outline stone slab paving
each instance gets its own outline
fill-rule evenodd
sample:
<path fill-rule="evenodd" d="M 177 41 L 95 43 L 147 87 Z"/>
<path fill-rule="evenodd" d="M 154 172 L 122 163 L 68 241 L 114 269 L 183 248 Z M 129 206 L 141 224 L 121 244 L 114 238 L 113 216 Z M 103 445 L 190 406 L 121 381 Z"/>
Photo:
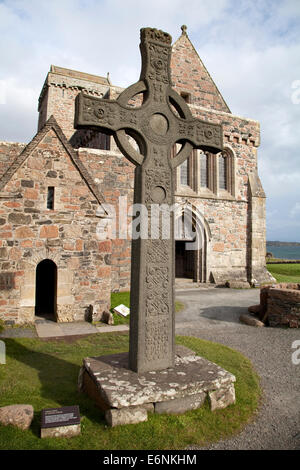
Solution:
<path fill-rule="evenodd" d="M 60 337 L 65 336 L 65 335 L 62 330 L 58 324 L 53 322 L 54 323 L 42 323 L 36 324 L 36 329 L 37 333 L 40 338 L 55 337 Z"/>
<path fill-rule="evenodd" d="M 104 325 L 100 327 L 91 324 L 87 322 L 63 323 L 58 323 L 50 321 L 40 322 L 35 325 L 37 334 L 40 338 L 72 336 L 85 335 L 90 334 L 103 333 L 118 332 L 129 331 L 129 325 L 123 325 L 109 326 Z"/>
<path fill-rule="evenodd" d="M 90 324 L 86 322 L 66 323 L 57 323 L 49 321 L 47 321 L 40 323 L 35 324 L 37 333 L 40 338 L 60 337 L 78 335 L 83 335 L 97 333 L 97 330 L 95 326 Z"/>
<path fill-rule="evenodd" d="M 118 332 L 124 332 L 129 331 L 129 326 L 127 325 L 116 325 L 114 326 L 106 326 L 96 327 L 97 331 L 97 332 L 101 333 Z"/>
<path fill-rule="evenodd" d="M 24 328 L 9 328 L 7 329 L 6 329 L 0 333 L 0 338 L 11 338 L 26 337 L 35 338 L 37 337 L 37 333 L 34 329 Z"/>
<path fill-rule="evenodd" d="M 95 326 L 90 323 L 86 322 L 75 322 L 73 323 L 60 323 L 59 325 L 62 331 L 65 335 L 74 335 L 89 334 L 93 334 L 97 333 L 97 330 Z"/>

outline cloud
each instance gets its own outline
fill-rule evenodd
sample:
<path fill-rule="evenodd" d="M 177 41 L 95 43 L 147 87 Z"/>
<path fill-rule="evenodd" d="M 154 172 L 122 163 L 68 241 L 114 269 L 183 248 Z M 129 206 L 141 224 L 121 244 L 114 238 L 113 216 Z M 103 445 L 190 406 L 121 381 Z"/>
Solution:
<path fill-rule="evenodd" d="M 267 195 L 267 212 L 280 208 L 280 221 L 284 223 L 299 200 L 300 172 L 300 106 L 292 97 L 297 91 L 292 84 L 300 80 L 300 0 L 263 0 L 256 2 L 249 0 L 157 0 L 65 0 L 42 1 L 38 0 L 0 0 L 1 33 L 0 56 L 1 63 L 0 78 L 0 108 L 1 140 L 18 141 L 29 141 L 36 132 L 37 120 L 37 100 L 50 64 L 54 64 L 103 76 L 109 72 L 112 83 L 124 87 L 138 80 L 140 72 L 139 29 L 145 26 L 157 27 L 169 32 L 175 41 L 181 32 L 180 25 L 187 24 L 190 38 L 233 113 L 258 120 L 261 124 L 261 145 L 258 151 L 259 170 L 262 182 Z M 299 229 L 295 220 L 289 220 L 289 237 L 299 239 Z M 272 228 L 272 221 L 268 217 L 268 230 Z M 3 97 L 5 87 L 5 103 Z"/>
<path fill-rule="evenodd" d="M 290 217 L 292 218 L 299 217 L 300 220 L 300 202 L 296 202 L 290 211 Z"/>

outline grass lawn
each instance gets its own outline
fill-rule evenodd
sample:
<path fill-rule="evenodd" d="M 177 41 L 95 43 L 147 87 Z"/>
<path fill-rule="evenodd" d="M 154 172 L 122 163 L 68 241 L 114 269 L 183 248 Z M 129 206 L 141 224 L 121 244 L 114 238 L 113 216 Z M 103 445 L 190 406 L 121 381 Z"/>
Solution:
<path fill-rule="evenodd" d="M 224 410 L 219 410 L 212 413 L 207 402 L 201 409 L 189 412 L 183 415 L 150 415 L 147 422 L 134 425 L 128 425 L 112 428 L 107 427 L 102 412 L 96 408 L 92 400 L 77 391 L 77 379 L 83 357 L 114 353 L 128 350 L 128 334 L 96 334 L 69 343 L 65 339 L 46 341 L 28 338 L 5 339 L 7 354 L 7 363 L 0 366 L 0 406 L 22 403 L 34 406 L 35 414 L 30 430 L 22 431 L 10 426 L 0 426 L 0 449 L 105 449 L 109 450 L 142 449 L 181 449 L 193 444 L 203 445 L 229 436 L 239 431 L 251 417 L 257 408 L 260 397 L 259 380 L 249 360 L 236 351 L 221 345 L 190 337 L 176 337 L 177 343 L 187 346 L 208 359 L 217 363 L 235 375 L 237 379 L 236 386 L 237 403 Z M 81 435 L 73 438 L 39 438 L 41 409 L 60 406 L 79 405 L 81 416 Z"/>
<path fill-rule="evenodd" d="M 278 282 L 289 283 L 287 282 L 294 283 L 300 283 L 300 264 L 267 264 L 267 268 L 270 273 L 274 276 L 277 281 Z"/>
<path fill-rule="evenodd" d="M 130 316 L 124 317 L 120 315 L 113 313 L 114 308 L 121 304 L 126 305 L 124 306 L 130 307 L 130 292 L 121 292 L 119 293 L 112 293 L 111 296 L 111 307 L 110 311 L 112 312 L 114 316 L 114 323 L 115 325 L 122 324 L 129 324 Z M 177 313 L 183 310 L 184 309 L 184 305 L 182 302 L 176 301 L 175 302 L 175 313 Z"/>

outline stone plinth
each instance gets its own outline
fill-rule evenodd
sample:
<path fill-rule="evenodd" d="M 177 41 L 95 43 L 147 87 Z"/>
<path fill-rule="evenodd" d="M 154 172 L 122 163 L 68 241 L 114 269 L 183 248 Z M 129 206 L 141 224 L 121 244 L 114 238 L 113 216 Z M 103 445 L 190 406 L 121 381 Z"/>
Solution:
<path fill-rule="evenodd" d="M 212 410 L 224 408 L 231 404 L 235 403 L 235 393 L 234 388 L 235 376 L 213 363 L 199 356 L 186 348 L 177 346 L 174 367 L 159 371 L 151 371 L 141 374 L 128 369 L 128 353 L 124 353 L 84 359 L 79 378 L 79 388 L 90 396 L 105 413 L 107 423 L 111 426 L 133 423 L 147 420 L 147 412 L 178 414 L 201 407 L 208 396 Z"/>

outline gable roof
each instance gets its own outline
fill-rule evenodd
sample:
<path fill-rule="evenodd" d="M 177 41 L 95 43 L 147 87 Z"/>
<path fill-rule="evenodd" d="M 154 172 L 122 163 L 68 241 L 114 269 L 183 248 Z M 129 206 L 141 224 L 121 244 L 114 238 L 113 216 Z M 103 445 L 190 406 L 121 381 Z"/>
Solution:
<path fill-rule="evenodd" d="M 186 27 L 182 26 L 182 35 L 176 40 L 172 46 L 172 57 L 171 61 L 173 70 L 172 77 L 175 87 L 180 88 L 185 91 L 190 91 L 194 99 L 192 104 L 197 104 L 209 108 L 229 113 L 232 113 L 211 76 L 206 68 L 199 55 L 189 38 L 186 32 Z"/>
<path fill-rule="evenodd" d="M 23 150 L 14 160 L 0 179 L 0 192 L 10 180 L 14 174 L 24 162 L 32 153 L 40 143 L 47 133 L 52 129 L 68 154 L 71 160 L 79 172 L 81 176 L 100 205 L 104 205 L 105 201 L 104 197 L 93 180 L 88 171 L 78 156 L 77 152 L 72 147 L 58 124 L 53 115 L 48 120 L 43 127 Z"/>

